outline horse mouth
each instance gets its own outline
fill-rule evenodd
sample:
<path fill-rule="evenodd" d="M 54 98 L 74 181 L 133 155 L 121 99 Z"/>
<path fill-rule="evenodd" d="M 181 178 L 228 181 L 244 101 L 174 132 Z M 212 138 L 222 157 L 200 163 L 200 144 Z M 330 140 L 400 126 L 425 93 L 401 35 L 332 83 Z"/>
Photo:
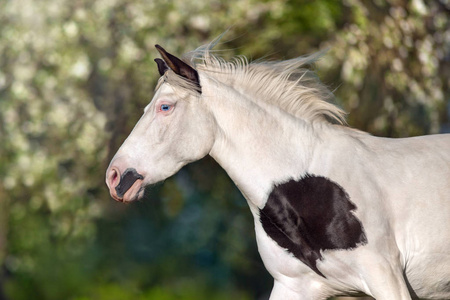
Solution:
<path fill-rule="evenodd" d="M 135 181 L 131 187 L 122 195 L 117 195 L 119 194 L 115 191 L 111 191 L 111 197 L 117 201 L 125 203 L 129 203 L 143 198 L 145 188 L 144 187 L 142 183 L 143 180 L 140 179 Z"/>
<path fill-rule="evenodd" d="M 141 199 L 144 194 L 144 183 L 143 185 L 144 176 L 138 173 L 135 169 L 131 168 L 127 169 L 121 174 L 118 168 L 114 167 L 107 172 L 107 177 L 106 182 L 110 191 L 111 197 L 117 201 L 126 203 Z"/>

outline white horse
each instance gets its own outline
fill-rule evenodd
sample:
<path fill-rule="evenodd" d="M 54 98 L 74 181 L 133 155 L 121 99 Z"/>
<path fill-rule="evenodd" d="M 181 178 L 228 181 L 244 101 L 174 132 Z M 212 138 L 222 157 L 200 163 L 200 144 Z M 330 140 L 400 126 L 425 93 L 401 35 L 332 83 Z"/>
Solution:
<path fill-rule="evenodd" d="M 343 125 L 344 112 L 328 101 L 333 96 L 305 66 L 315 60 L 317 56 L 303 57 L 286 61 L 249 63 L 242 58 L 227 62 L 213 55 L 207 46 L 190 53 L 183 61 L 156 46 L 163 59 L 156 59 L 161 77 L 153 99 L 145 109 L 144 114 L 112 160 L 106 174 L 106 181 L 112 197 L 118 201 L 129 202 L 143 197 L 144 186 L 162 181 L 177 172 L 180 168 L 209 154 L 223 167 L 246 198 L 254 218 L 258 249 L 266 268 L 275 279 L 271 299 L 325 299 L 331 296 L 363 293 L 379 299 L 409 299 L 413 298 L 450 299 L 450 134 L 398 139 L 379 138 Z"/>

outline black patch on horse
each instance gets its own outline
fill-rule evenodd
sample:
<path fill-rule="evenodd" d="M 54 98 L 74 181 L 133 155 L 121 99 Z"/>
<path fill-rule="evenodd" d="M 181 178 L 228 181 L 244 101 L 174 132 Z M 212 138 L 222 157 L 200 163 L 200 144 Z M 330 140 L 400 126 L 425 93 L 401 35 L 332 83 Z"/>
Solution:
<path fill-rule="evenodd" d="M 316 261 L 322 259 L 321 250 L 342 250 L 355 248 L 360 244 L 365 244 L 367 241 L 362 224 L 352 212 L 357 208 L 350 200 L 348 195 L 340 185 L 324 177 L 308 175 L 298 181 L 292 180 L 276 185 L 271 192 L 264 208 L 260 210 L 260 220 L 265 231 L 280 247 L 285 248 L 318 274 L 324 276 L 317 268 Z"/>

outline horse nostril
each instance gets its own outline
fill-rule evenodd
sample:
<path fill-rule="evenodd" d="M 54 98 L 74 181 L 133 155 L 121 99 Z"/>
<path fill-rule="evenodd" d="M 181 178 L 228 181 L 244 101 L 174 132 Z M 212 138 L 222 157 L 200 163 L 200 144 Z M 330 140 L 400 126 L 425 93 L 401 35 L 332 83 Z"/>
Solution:
<path fill-rule="evenodd" d="M 112 179 L 113 182 L 115 182 L 118 177 L 118 172 L 115 170 L 113 170 Z"/>
<path fill-rule="evenodd" d="M 113 167 L 109 173 L 109 183 L 110 187 L 115 187 L 118 183 L 118 181 L 120 174 L 117 169 L 114 168 Z"/>

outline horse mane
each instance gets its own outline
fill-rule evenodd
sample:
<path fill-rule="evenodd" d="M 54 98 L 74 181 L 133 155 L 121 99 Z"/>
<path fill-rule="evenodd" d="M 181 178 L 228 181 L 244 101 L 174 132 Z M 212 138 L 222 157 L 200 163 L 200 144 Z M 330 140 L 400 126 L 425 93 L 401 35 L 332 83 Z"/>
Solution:
<path fill-rule="evenodd" d="M 216 43 L 212 42 L 184 55 L 183 59 L 199 71 L 204 73 L 215 79 L 225 83 L 242 93 L 252 95 L 255 101 L 263 101 L 276 106 L 296 117 L 311 122 L 336 122 L 340 124 L 345 124 L 345 111 L 333 104 L 334 96 L 330 90 L 321 82 L 315 72 L 308 68 L 324 54 L 321 52 L 284 61 L 261 61 L 249 62 L 245 56 L 234 57 L 231 61 L 227 61 L 221 57 L 214 55 L 211 49 Z M 165 75 L 167 81 L 176 86 L 194 91 L 190 83 L 174 73 L 169 71 Z"/>

